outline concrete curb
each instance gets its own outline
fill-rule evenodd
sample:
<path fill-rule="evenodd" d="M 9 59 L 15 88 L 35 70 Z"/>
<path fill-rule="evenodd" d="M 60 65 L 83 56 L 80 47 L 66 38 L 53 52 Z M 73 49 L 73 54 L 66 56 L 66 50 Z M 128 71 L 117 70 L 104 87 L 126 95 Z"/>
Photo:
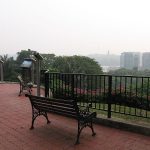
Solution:
<path fill-rule="evenodd" d="M 127 122 L 117 121 L 113 119 L 101 118 L 96 118 L 95 120 L 94 118 L 94 123 L 99 124 L 106 126 L 112 127 L 114 128 L 121 129 L 123 130 L 132 132 L 141 134 L 145 135 L 150 136 L 150 127 L 144 126 L 139 125 Z"/>

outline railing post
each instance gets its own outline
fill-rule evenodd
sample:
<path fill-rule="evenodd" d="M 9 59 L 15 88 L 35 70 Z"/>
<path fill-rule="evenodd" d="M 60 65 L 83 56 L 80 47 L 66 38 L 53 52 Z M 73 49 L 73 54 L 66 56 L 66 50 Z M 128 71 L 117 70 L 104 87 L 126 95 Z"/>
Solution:
<path fill-rule="evenodd" d="M 71 98 L 74 99 L 74 74 L 71 74 Z"/>
<path fill-rule="evenodd" d="M 107 117 L 110 118 L 111 118 L 111 106 L 112 92 L 112 77 L 111 74 L 108 78 L 108 113 Z"/>
<path fill-rule="evenodd" d="M 49 97 L 49 73 L 47 71 L 45 74 L 45 97 Z"/>

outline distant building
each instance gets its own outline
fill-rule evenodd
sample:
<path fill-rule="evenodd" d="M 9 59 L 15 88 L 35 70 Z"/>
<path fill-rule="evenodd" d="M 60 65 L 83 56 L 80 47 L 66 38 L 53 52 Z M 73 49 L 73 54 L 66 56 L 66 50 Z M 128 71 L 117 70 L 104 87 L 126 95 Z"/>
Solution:
<path fill-rule="evenodd" d="M 123 52 L 122 54 L 121 52 L 120 61 L 120 67 L 122 68 L 131 69 L 135 69 L 133 68 L 138 69 L 139 69 L 140 63 L 140 53 L 138 52 Z"/>
<path fill-rule="evenodd" d="M 143 52 L 142 59 L 142 70 L 146 69 L 150 69 L 150 52 L 145 52 L 144 54 Z"/>

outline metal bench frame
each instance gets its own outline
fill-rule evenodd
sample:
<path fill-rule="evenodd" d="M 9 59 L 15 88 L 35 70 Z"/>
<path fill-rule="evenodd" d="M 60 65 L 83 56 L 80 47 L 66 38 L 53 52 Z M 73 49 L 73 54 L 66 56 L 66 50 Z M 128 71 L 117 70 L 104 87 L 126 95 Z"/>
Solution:
<path fill-rule="evenodd" d="M 25 83 L 21 76 L 22 75 L 18 75 L 17 77 L 19 81 L 20 85 L 20 89 L 18 97 L 19 96 L 21 96 L 21 92 L 22 94 L 25 89 L 30 95 L 32 90 L 33 84 L 31 83 Z"/>
<path fill-rule="evenodd" d="M 83 128 L 87 127 L 91 128 L 92 132 L 92 136 L 94 136 L 97 134 L 94 132 L 93 123 L 93 118 L 97 117 L 96 116 L 96 112 L 90 112 L 89 109 L 81 110 L 78 107 L 76 100 L 72 100 L 68 99 L 69 100 L 58 99 L 50 98 L 35 96 L 27 94 L 26 93 L 26 97 L 29 97 L 31 103 L 32 109 L 32 119 L 31 128 L 29 129 L 34 129 L 34 122 L 38 116 L 42 116 L 41 115 L 45 117 L 47 121 L 47 124 L 51 123 L 50 122 L 48 118 L 48 117 L 47 113 L 50 112 L 59 114 L 71 117 L 73 117 L 77 120 L 78 124 L 78 129 L 77 136 L 75 144 L 79 144 L 79 140 L 81 132 L 83 129 Z"/>

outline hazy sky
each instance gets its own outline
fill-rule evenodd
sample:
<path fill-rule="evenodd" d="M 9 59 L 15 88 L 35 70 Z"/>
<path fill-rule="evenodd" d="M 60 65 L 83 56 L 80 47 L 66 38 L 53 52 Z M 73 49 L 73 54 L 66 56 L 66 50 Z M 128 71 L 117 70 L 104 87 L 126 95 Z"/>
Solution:
<path fill-rule="evenodd" d="M 45 53 L 54 53 L 57 55 L 75 55 L 73 54 L 85 55 L 93 53 L 107 53 L 108 49 L 110 53 L 119 54 L 124 51 L 140 51 L 138 52 L 150 51 L 150 0 L 0 0 L 0 54 L 14 54 L 19 51 L 25 49 L 30 49 Z"/>

